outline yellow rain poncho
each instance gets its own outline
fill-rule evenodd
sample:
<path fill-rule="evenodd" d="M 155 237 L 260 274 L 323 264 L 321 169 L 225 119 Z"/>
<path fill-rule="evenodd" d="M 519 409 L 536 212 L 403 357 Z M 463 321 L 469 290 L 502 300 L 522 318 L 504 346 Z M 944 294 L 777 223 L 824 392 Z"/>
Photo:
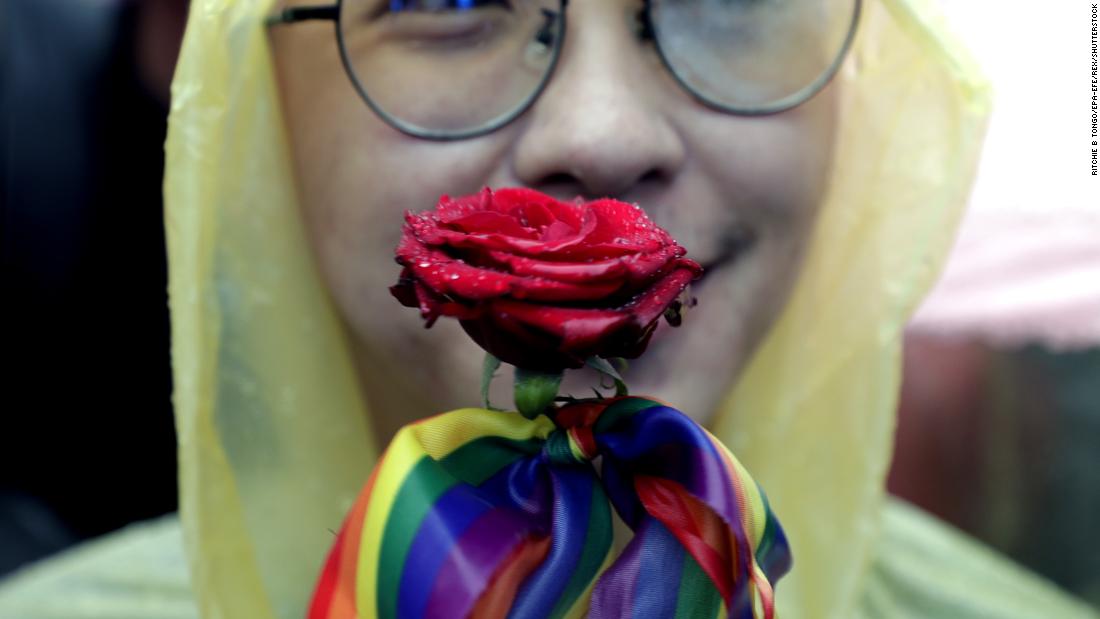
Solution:
<path fill-rule="evenodd" d="M 373 441 L 342 329 L 314 269 L 299 215 L 264 22 L 270 0 L 194 0 L 173 89 L 165 186 L 181 485 L 180 542 L 175 520 L 121 534 L 69 558 L 46 564 L 0 590 L 0 617 L 172 617 L 190 615 L 178 559 L 186 549 L 194 604 L 202 618 L 301 618 L 334 532 L 369 473 L 380 446 Z M 969 190 L 991 97 L 986 85 L 924 0 L 871 0 L 865 4 L 854 47 L 837 79 L 843 81 L 835 168 L 803 273 L 787 308 L 710 425 L 768 492 L 796 554 L 796 568 L 778 587 L 778 609 L 785 619 L 828 617 L 1087 617 L 1095 615 L 1056 589 L 920 513 L 887 500 L 883 486 L 892 451 L 902 325 L 939 270 Z M 75 587 L 79 604 L 55 593 Z"/>

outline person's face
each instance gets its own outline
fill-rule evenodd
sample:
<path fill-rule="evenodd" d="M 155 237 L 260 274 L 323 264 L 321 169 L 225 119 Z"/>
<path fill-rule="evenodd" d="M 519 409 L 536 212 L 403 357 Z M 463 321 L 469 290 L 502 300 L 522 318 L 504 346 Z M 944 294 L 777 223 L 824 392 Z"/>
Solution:
<path fill-rule="evenodd" d="M 609 197 L 640 204 L 657 224 L 667 229 L 707 271 L 692 290 L 698 301 L 677 331 L 662 323 L 645 356 L 631 362 L 626 378 L 633 392 L 658 397 L 703 420 L 710 415 L 781 310 L 795 278 L 823 193 L 831 156 L 836 99 L 833 85 L 795 109 L 764 117 L 734 116 L 705 107 L 679 86 L 660 61 L 651 44 L 637 39 L 630 18 L 641 5 L 640 0 L 572 0 L 567 12 L 568 32 L 557 68 L 541 97 L 516 121 L 486 136 L 441 143 L 410 137 L 388 126 L 363 103 L 344 72 L 330 22 L 308 23 L 273 29 L 271 34 L 304 221 L 324 280 L 350 332 L 362 382 L 379 429 L 385 436 L 407 421 L 452 408 L 477 404 L 482 354 L 454 321 L 441 321 L 427 331 L 417 311 L 402 308 L 388 291 L 400 271 L 393 258 L 405 211 L 431 209 L 442 194 L 463 195 L 489 187 L 527 186 L 563 199 Z M 598 380 L 572 371 L 563 390 L 582 397 Z M 497 404 L 510 405 L 510 380 L 498 379 L 493 392 Z"/>

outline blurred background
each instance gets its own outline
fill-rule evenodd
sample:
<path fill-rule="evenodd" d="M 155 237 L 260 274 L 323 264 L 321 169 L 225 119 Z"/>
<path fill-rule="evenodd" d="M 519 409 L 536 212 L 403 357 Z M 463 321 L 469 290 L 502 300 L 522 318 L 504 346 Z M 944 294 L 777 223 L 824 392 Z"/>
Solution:
<path fill-rule="evenodd" d="M 3 412 L 0 422 L 0 573 L 134 521 L 170 512 L 176 509 L 175 442 L 170 400 L 169 329 L 166 294 L 166 264 L 161 205 L 161 178 L 170 80 L 185 20 L 187 0 L 0 0 L 0 195 L 3 274 Z"/>
<path fill-rule="evenodd" d="M 185 20 L 187 0 L 0 0 L 0 207 L 2 211 L 4 412 L 0 420 L 0 576 L 90 537 L 176 510 L 175 443 L 172 419 L 165 253 L 160 192 L 169 83 Z M 945 17 L 982 66 L 996 89 L 995 108 L 975 188 L 949 266 L 907 332 L 895 462 L 888 481 L 889 491 L 924 508 L 1100 607 L 1100 259 L 1100 179 L 1089 170 L 1089 4 L 1080 2 L 1035 6 L 1014 0 L 991 6 L 972 0 L 940 0 Z"/>
<path fill-rule="evenodd" d="M 1037 12 L 1032 4 L 1016 0 L 991 4 L 972 0 L 940 0 L 939 4 L 955 33 L 969 48 L 995 89 L 994 107 L 973 192 L 953 251 L 940 281 L 916 313 L 907 331 L 895 459 L 888 481 L 888 490 L 926 509 L 1100 607 L 1100 177 L 1091 175 L 1090 3 L 1049 3 Z"/>

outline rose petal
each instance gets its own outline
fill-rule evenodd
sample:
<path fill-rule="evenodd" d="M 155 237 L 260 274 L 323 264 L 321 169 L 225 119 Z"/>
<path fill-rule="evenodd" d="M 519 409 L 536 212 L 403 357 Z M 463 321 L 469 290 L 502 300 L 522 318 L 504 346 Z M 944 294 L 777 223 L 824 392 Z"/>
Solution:
<path fill-rule="evenodd" d="M 488 315 L 502 316 L 516 320 L 561 338 L 561 349 L 568 351 L 576 351 L 591 347 L 608 334 L 629 323 L 631 318 L 628 314 L 611 310 L 555 307 L 518 302 L 504 299 L 494 301 L 488 310 Z"/>
<path fill-rule="evenodd" d="M 584 213 L 587 211 L 582 200 L 578 199 L 570 202 L 556 201 L 548 206 L 557 220 L 568 224 L 571 228 L 576 229 L 581 228 L 584 222 Z"/>
<path fill-rule="evenodd" d="M 486 312 L 480 319 L 461 321 L 461 326 L 476 343 L 505 362 L 524 369 L 557 372 L 565 368 L 578 368 L 584 365 L 585 357 L 570 354 L 559 349 L 560 338 L 527 326 L 509 316 Z"/>
<path fill-rule="evenodd" d="M 620 278 L 629 270 L 624 259 L 618 258 L 589 262 L 562 262 L 546 261 L 524 256 L 520 256 L 500 251 L 490 251 L 488 257 L 496 264 L 518 276 L 531 276 L 552 278 L 561 281 L 584 282 L 597 282 Z"/>
<path fill-rule="evenodd" d="M 553 214 L 551 210 L 544 205 L 536 203 L 518 205 L 512 209 L 511 215 L 517 219 L 521 225 L 536 231 L 542 231 L 555 223 L 559 223 Z M 571 232 L 576 233 L 574 229 L 563 223 Z"/>
<path fill-rule="evenodd" d="M 650 279 L 661 276 L 675 265 L 675 259 L 686 253 L 682 247 L 674 245 L 661 248 L 655 252 L 646 254 L 636 254 L 600 260 L 573 262 L 545 260 L 494 250 L 489 252 L 483 265 L 506 270 L 517 276 L 545 277 L 562 281 L 589 283 L 616 280 L 628 283 L 630 287 L 647 284 Z"/>
<path fill-rule="evenodd" d="M 601 356 L 608 357 L 620 357 L 628 359 L 634 359 L 640 357 L 645 351 L 652 336 L 658 327 L 660 321 L 654 321 L 640 331 L 635 324 L 627 328 L 620 329 L 615 338 L 608 341 L 605 346 L 601 346 Z"/>
<path fill-rule="evenodd" d="M 672 244 L 671 238 L 660 228 L 655 225 L 638 205 L 607 199 L 594 201 L 587 206 L 595 216 L 598 225 L 588 239 L 591 244 L 609 244 L 628 245 L 644 248 L 643 251 L 652 251 L 661 246 Z"/>
<path fill-rule="evenodd" d="M 440 316 L 454 316 L 480 345 L 502 359 L 522 368 L 551 370 L 581 366 L 590 355 L 635 357 L 643 352 L 664 311 L 702 271 L 698 264 L 683 257 L 686 252 L 664 231 L 654 225 L 638 206 L 609 200 L 563 202 L 531 190 L 518 188 L 494 191 L 486 189 L 474 195 L 454 199 L 444 196 L 434 213 L 406 214 L 406 223 L 396 256 L 405 269 L 391 292 L 405 305 L 417 305 L 430 326 Z"/>
<path fill-rule="evenodd" d="M 430 222 L 418 219 L 410 222 L 416 236 L 425 244 L 439 246 L 446 245 L 455 249 L 478 250 L 496 250 L 509 251 L 528 256 L 548 256 L 563 252 L 567 248 L 581 244 L 595 226 L 594 219 L 582 226 L 576 235 L 555 241 L 549 242 L 533 239 L 525 239 L 493 233 L 465 233 L 438 227 Z M 628 253 L 630 249 L 621 247 L 621 250 L 603 257 Z"/>
<path fill-rule="evenodd" d="M 429 328 L 434 325 L 439 316 L 453 317 L 462 320 L 474 320 L 482 315 L 480 308 L 467 306 L 447 299 L 438 294 L 422 282 L 402 277 L 397 285 L 391 286 L 390 291 L 404 306 L 409 307 L 419 308 L 421 315 L 425 320 L 425 328 Z"/>
<path fill-rule="evenodd" d="M 561 221 L 556 221 L 543 228 L 540 236 L 540 240 L 546 243 L 560 241 L 571 237 L 577 234 L 576 229 Z"/>
<path fill-rule="evenodd" d="M 403 306 L 413 308 L 418 307 L 418 301 L 414 287 L 415 283 L 415 278 L 407 267 L 402 270 L 397 283 L 389 288 L 391 293 Z"/>
<path fill-rule="evenodd" d="M 421 316 L 425 319 L 425 328 L 430 328 L 435 322 L 440 314 L 439 308 L 442 304 L 442 299 L 429 288 L 419 281 L 415 281 L 414 290 L 417 300 L 417 304 L 420 309 Z"/>
<path fill-rule="evenodd" d="M 684 249 L 676 244 L 669 246 L 664 246 L 653 252 L 637 254 L 623 259 L 624 264 L 630 274 L 630 279 L 635 283 L 642 283 L 653 277 L 661 275 L 673 264 L 675 259 L 686 253 Z"/>
<path fill-rule="evenodd" d="M 399 244 L 396 252 L 398 261 L 409 269 L 415 278 L 429 286 L 438 294 L 468 301 L 477 301 L 506 296 L 521 299 L 550 302 L 569 301 L 589 301 L 604 298 L 618 291 L 623 283 L 619 281 L 573 282 L 556 280 L 544 277 L 522 277 L 505 272 L 471 265 L 450 256 L 441 250 L 423 244 L 412 234 L 405 234 Z"/>
<path fill-rule="evenodd" d="M 645 327 L 659 318 L 667 307 L 682 293 L 690 283 L 701 275 L 702 269 L 696 262 L 686 259 L 681 259 L 681 264 L 625 306 L 623 310 L 631 315 L 635 324 L 641 327 Z"/>
<path fill-rule="evenodd" d="M 434 214 L 441 223 L 449 223 L 454 220 L 473 213 L 487 211 L 492 202 L 492 191 L 485 187 L 480 192 L 466 196 L 455 198 L 446 195 L 442 196 L 437 204 Z"/>
<path fill-rule="evenodd" d="M 530 239 L 536 239 L 539 235 L 538 231 L 527 227 L 514 217 L 496 212 L 485 211 L 463 215 L 446 223 L 460 232 L 471 233 L 491 233 Z"/>
<path fill-rule="evenodd" d="M 501 212 L 512 213 L 516 207 L 531 205 L 537 205 L 546 211 L 549 216 L 549 221 L 560 221 L 565 223 L 575 230 L 581 227 L 584 208 L 578 204 L 560 201 L 541 192 L 526 188 L 517 187 L 515 188 L 504 188 L 492 193 L 493 209 Z"/>

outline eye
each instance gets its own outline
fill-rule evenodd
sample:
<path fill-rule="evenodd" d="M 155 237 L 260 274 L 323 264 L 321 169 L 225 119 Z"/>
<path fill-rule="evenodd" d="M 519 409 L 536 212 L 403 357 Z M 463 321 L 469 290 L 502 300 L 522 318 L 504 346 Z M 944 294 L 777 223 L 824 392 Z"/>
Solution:
<path fill-rule="evenodd" d="M 413 38 L 457 38 L 474 36 L 481 38 L 496 30 L 514 13 L 513 0 L 375 0 L 375 7 L 367 16 L 368 21 L 391 25 Z"/>
<path fill-rule="evenodd" d="M 515 2 L 521 2 L 525 0 L 344 0 L 341 4 L 341 21 L 348 27 L 360 27 L 396 19 L 423 19 L 457 17 L 470 17 L 487 13 L 502 11 L 513 12 Z"/>
<path fill-rule="evenodd" d="M 719 107 L 730 107 L 755 112 L 774 106 L 781 108 L 822 87 L 842 59 L 858 14 L 859 0 L 648 0 L 649 15 L 656 43 L 667 65 L 696 95 Z"/>
<path fill-rule="evenodd" d="M 435 13 L 467 11 L 494 7 L 498 7 L 508 10 L 512 8 L 510 0 L 390 0 L 382 3 L 384 8 L 382 12 L 387 13 L 418 12 L 431 12 Z"/>
<path fill-rule="evenodd" d="M 348 40 L 361 42 L 367 39 L 386 38 L 395 42 L 402 41 L 409 44 L 451 47 L 467 47 L 484 45 L 505 30 L 515 14 L 514 5 L 518 0 L 344 0 L 341 21 L 345 36 Z"/>

